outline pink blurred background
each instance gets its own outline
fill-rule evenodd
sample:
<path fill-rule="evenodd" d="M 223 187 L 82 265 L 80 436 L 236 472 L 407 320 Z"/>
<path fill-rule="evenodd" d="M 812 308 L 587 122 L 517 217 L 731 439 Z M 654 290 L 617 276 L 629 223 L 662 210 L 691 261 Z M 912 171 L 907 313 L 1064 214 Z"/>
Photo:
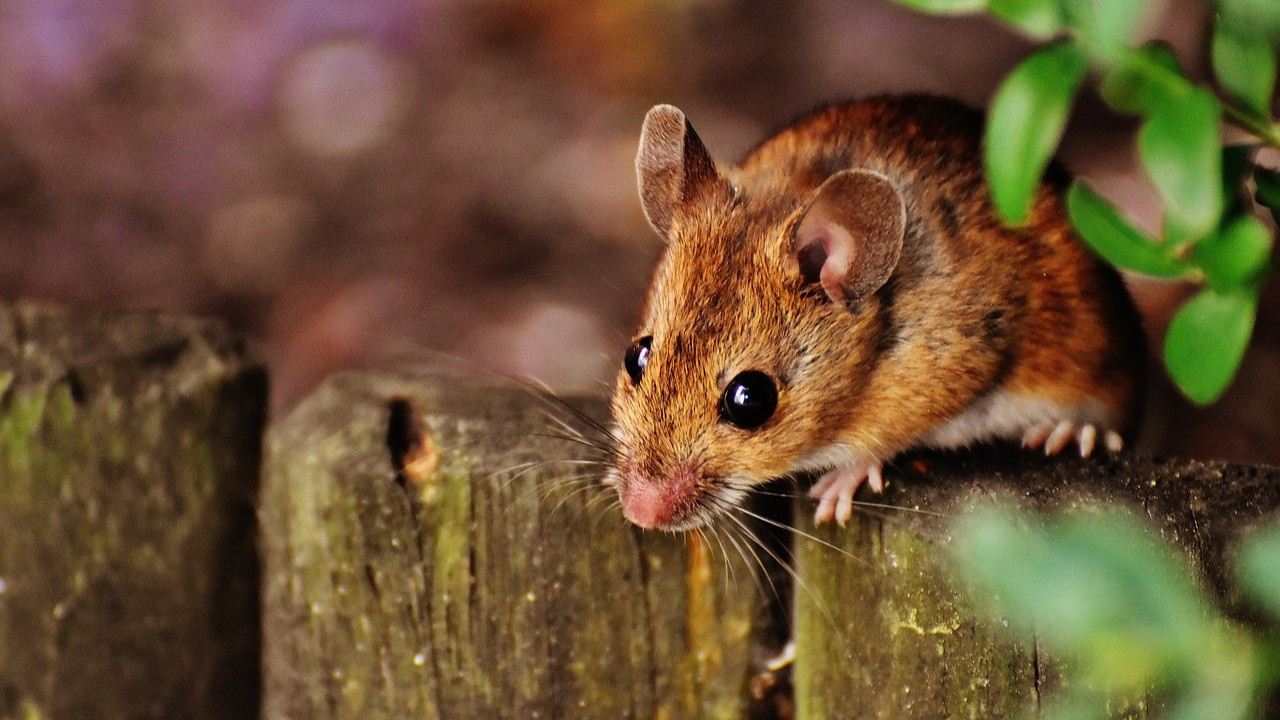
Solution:
<path fill-rule="evenodd" d="M 717 158 L 730 163 L 770 129 L 824 101 L 895 91 L 930 91 L 984 106 L 997 82 L 1032 46 L 1011 30 L 981 17 L 941 18 L 920 15 L 882 0 L 298 0 L 11 0 L 0 9 L 0 295 L 104 307 L 155 308 L 221 317 L 259 346 L 271 366 L 275 411 L 287 410 L 329 373 L 430 347 L 501 372 L 534 377 L 564 391 L 605 392 L 631 333 L 660 244 L 644 222 L 636 197 L 632 161 L 640 121 L 651 104 L 670 101 L 684 108 Z M 1272 290 L 1241 379 L 1219 407 L 1196 412 L 1157 382 L 1146 447 L 1183 455 L 1280 462 L 1272 422 L 1280 405 L 1280 352 Z M 1133 159 L 1131 121 L 1113 116 L 1086 93 L 1062 149 L 1065 162 L 1148 228 L 1158 226 L 1159 208 Z M 1206 2 L 1155 0 L 1143 33 L 1170 41 L 1193 76 L 1204 76 Z M 1136 288 L 1157 345 L 1180 287 L 1138 281 Z"/>

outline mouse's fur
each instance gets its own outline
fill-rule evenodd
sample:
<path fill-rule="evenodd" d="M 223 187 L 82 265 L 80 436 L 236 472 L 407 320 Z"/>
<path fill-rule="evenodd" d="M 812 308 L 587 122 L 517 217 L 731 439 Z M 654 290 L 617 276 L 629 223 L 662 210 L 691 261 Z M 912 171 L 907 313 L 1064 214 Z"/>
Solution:
<path fill-rule="evenodd" d="M 686 528 L 705 523 L 755 485 L 792 472 L 875 466 L 912 445 L 957 446 L 992 438 L 1016 438 L 1059 422 L 1128 434 L 1137 420 L 1144 341 L 1136 312 L 1117 274 L 1080 245 L 1065 217 L 1060 185 L 1041 185 L 1025 228 L 1006 228 L 993 210 L 981 168 L 981 114 L 951 101 L 917 96 L 879 98 L 821 109 L 789 125 L 751 151 L 740 166 L 719 171 L 681 112 L 664 105 L 650 112 L 637 161 L 643 209 L 668 246 L 655 274 L 640 336 L 653 336 L 648 364 L 638 384 L 622 371 L 612 400 L 619 446 L 614 474 L 627 516 L 646 527 Z M 743 370 L 761 370 L 776 380 L 777 410 L 762 427 L 746 431 L 720 420 L 718 401 L 729 380 Z M 819 245 L 817 263 L 805 250 L 808 225 L 837 228 L 856 261 L 848 268 Z M 895 236 L 893 212 L 902 213 Z"/>

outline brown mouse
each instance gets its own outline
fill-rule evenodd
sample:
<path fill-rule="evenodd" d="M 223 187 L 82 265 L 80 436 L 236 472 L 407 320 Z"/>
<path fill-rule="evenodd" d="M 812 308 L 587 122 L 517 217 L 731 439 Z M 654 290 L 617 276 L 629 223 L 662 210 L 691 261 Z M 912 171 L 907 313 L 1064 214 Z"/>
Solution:
<path fill-rule="evenodd" d="M 1119 275 L 1082 246 L 1064 215 L 1062 174 L 1053 169 L 1039 188 L 1025 227 L 1007 228 L 994 212 L 982 170 L 980 113 L 956 102 L 925 96 L 879 97 L 826 107 L 794 122 L 755 147 L 737 167 L 718 168 L 680 109 L 659 104 L 645 118 L 636 164 L 642 207 L 666 246 L 651 286 L 642 327 L 626 354 L 612 400 L 617 446 L 609 480 L 616 484 L 626 517 L 641 527 L 677 530 L 701 526 L 737 506 L 749 490 L 774 478 L 808 472 L 823 473 L 810 492 L 819 500 L 814 519 L 848 521 L 854 493 L 863 482 L 880 491 L 883 464 L 908 447 L 950 448 L 1008 438 L 1053 454 L 1074 443 L 1085 456 L 1098 445 L 1117 452 L 1138 421 L 1145 342 L 1138 316 Z"/>

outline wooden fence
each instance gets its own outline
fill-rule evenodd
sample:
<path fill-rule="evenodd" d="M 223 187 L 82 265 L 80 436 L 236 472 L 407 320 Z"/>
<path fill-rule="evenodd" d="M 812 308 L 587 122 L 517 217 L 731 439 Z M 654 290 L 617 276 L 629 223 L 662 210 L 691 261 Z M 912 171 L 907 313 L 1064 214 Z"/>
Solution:
<path fill-rule="evenodd" d="M 20 305 L 0 308 L 0 718 L 686 718 L 855 718 L 1026 717 L 1061 680 L 1051 661 L 1012 643 L 996 623 L 981 622 L 955 589 L 944 565 L 948 520 L 967 504 L 994 494 L 1035 510 L 1127 504 L 1188 553 L 1224 606 L 1239 617 L 1249 615 L 1223 583 L 1233 538 L 1280 503 L 1280 472 L 1273 469 L 1138 458 L 1046 460 L 1006 448 L 913 457 L 890 470 L 884 509 L 865 508 L 847 528 L 812 528 L 807 503 L 763 494 L 752 510 L 798 530 L 795 535 L 762 521 L 752 526 L 758 545 L 722 527 L 704 536 L 639 532 L 623 521 L 608 490 L 593 483 L 593 451 L 566 437 L 548 414 L 590 433 L 574 413 L 525 389 L 459 372 L 406 368 L 338 374 L 265 432 L 266 373 L 217 324 L 159 315 L 111 315 Z M 795 667 L 771 674 L 766 668 L 795 629 Z M 1155 700 L 1116 710 L 1119 717 L 1158 715 Z M 604 415 L 600 399 L 575 401 L 588 415 Z"/>

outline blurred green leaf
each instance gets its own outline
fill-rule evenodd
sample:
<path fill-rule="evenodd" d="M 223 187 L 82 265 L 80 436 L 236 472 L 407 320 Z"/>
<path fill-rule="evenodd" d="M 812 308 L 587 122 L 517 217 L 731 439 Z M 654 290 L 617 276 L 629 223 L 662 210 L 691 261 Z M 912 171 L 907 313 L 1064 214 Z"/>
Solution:
<path fill-rule="evenodd" d="M 1061 31 L 1064 24 L 1061 8 L 1058 0 L 991 0 L 988 9 L 991 14 L 1033 36 L 1039 38 L 1048 38 Z"/>
<path fill-rule="evenodd" d="M 977 587 L 978 595 L 999 597 L 999 608 L 1014 629 L 1034 634 L 1054 652 L 1078 661 L 1081 671 L 1098 683 L 1114 689 L 1138 690 L 1149 686 L 1155 676 L 1168 668 L 1191 663 L 1207 631 L 1206 606 L 1184 563 L 1142 530 L 1133 517 L 1119 511 L 1068 516 L 1037 525 L 1030 517 L 999 508 L 979 507 L 961 516 L 954 530 L 953 557 L 967 579 Z"/>
<path fill-rule="evenodd" d="M 1280 37 L 1280 4 L 1274 0 L 1217 0 L 1216 4 L 1219 12 L 1219 22 L 1226 24 L 1235 32 L 1273 41 Z"/>
<path fill-rule="evenodd" d="M 1247 638 L 1240 637 L 1236 657 L 1217 653 L 1217 659 L 1224 661 L 1223 667 L 1209 681 L 1191 685 L 1176 696 L 1161 716 L 1162 720 L 1241 720 L 1254 717 L 1252 710 L 1255 692 L 1253 685 L 1253 658 Z"/>
<path fill-rule="evenodd" d="M 1080 720 L 1108 717 L 1154 693 L 1168 698 L 1163 718 L 1235 720 L 1249 716 L 1264 686 L 1264 664 L 1253 639 L 1214 609 L 1201 590 L 1185 557 L 1163 542 L 1134 515 L 1121 509 L 1064 514 L 1047 520 L 995 504 L 980 504 L 960 514 L 952 528 L 951 559 L 975 598 L 989 601 L 1013 629 L 1033 637 L 1056 659 L 1064 663 L 1074 681 L 1063 686 L 1043 710 L 1045 719 Z M 1267 568 L 1271 599 L 1280 615 L 1280 530 L 1259 542 L 1265 553 L 1248 561 Z M 1242 574 L 1252 566 L 1241 563 Z"/>
<path fill-rule="evenodd" d="M 1228 25 L 1220 23 L 1215 26 L 1212 38 L 1212 66 L 1221 85 L 1246 105 L 1248 109 L 1261 118 L 1269 117 L 1271 100 L 1275 86 L 1277 63 L 1276 53 L 1271 41 L 1266 38 L 1240 34 Z"/>
<path fill-rule="evenodd" d="M 1007 616 L 1013 630 L 1029 635 L 1035 631 L 1034 620 L 1041 589 L 1038 585 L 1050 552 L 1042 536 L 1032 529 L 1028 518 L 1011 510 L 983 504 L 959 516 L 954 529 L 953 561 L 961 570 L 957 575 L 971 584 L 977 598 L 999 598 L 999 610 Z"/>
<path fill-rule="evenodd" d="M 1100 94 L 1109 105 L 1118 111 L 1133 114 L 1150 115 L 1158 108 L 1167 105 L 1188 94 L 1193 86 L 1184 76 L 1172 51 L 1166 44 L 1152 41 L 1139 48 L 1124 51 L 1119 54 L 1114 65 L 1104 77 L 1099 87 Z"/>
<path fill-rule="evenodd" d="M 1196 87 L 1185 99 L 1159 106 L 1143 125 L 1138 136 L 1139 150 L 1144 166 L 1164 200 L 1166 216 L 1197 238 L 1207 233 L 1219 222 L 1223 205 L 1222 189 L 1219 182 L 1205 180 L 1221 178 L 1222 172 L 1221 144 L 1220 140 L 1221 108 L 1215 97 Z"/>
<path fill-rule="evenodd" d="M 1126 48 L 1140 21 L 1147 4 L 1147 0 L 1106 0 L 1102 2 L 1091 3 L 1092 15 L 1092 26 L 1088 29 L 1090 49 L 1105 57 L 1113 58 Z"/>
<path fill-rule="evenodd" d="M 1266 269 L 1271 252 L 1272 240 L 1270 231 L 1262 222 L 1252 215 L 1242 215 L 1235 218 L 1195 247 L 1194 258 L 1201 267 L 1210 286 L 1220 291 L 1228 291 L 1252 284 Z"/>
<path fill-rule="evenodd" d="M 1207 404 L 1216 400 L 1226 389 L 1238 369 L 1252 332 L 1256 313 L 1257 299 L 1256 289 L 1241 289 L 1230 292 L 1221 292 L 1207 287 L 1191 299 L 1174 316 L 1167 331 L 1164 347 L 1165 364 L 1171 377 L 1186 396 L 1197 404 Z"/>
<path fill-rule="evenodd" d="M 1095 252 L 1113 265 L 1157 277 L 1177 277 L 1187 274 L 1190 266 L 1171 254 L 1168 247 L 1154 242 L 1125 221 L 1111 205 L 1082 183 L 1075 182 L 1067 194 L 1067 209 L 1070 220 L 1083 239 Z"/>
<path fill-rule="evenodd" d="M 1280 618 L 1280 522 L 1273 522 L 1267 526 L 1250 533 L 1242 543 L 1238 552 L 1236 566 L 1236 575 L 1241 588 L 1254 600 L 1274 615 Z"/>
<path fill-rule="evenodd" d="M 988 0 L 896 0 L 899 4 L 926 12 L 946 14 L 959 14 L 979 11 L 987 8 Z"/>
<path fill-rule="evenodd" d="M 1108 631 L 1114 635 L 1108 642 L 1115 642 L 1115 632 L 1139 637 L 1170 652 L 1167 660 L 1186 660 L 1185 651 L 1201 638 L 1207 605 L 1193 582 L 1186 561 L 1157 540 L 1136 517 L 1120 510 L 1102 513 L 1070 514 L 1062 517 L 1053 529 L 1056 541 L 1072 565 L 1101 571 L 1108 583 L 1088 589 L 1094 592 L 1110 590 L 1118 607 L 1105 607 L 1110 604 L 1105 598 L 1090 600 L 1099 604 L 1098 615 L 1116 624 Z M 1159 635 L 1159 641 L 1149 637 Z"/>
<path fill-rule="evenodd" d="M 1064 688 L 1044 705 L 1040 715 L 1041 720 L 1108 720 L 1112 715 L 1108 710 L 1106 696 L 1082 691 L 1072 688 Z"/>
<path fill-rule="evenodd" d="M 1256 185 L 1256 197 L 1258 201 L 1269 209 L 1275 221 L 1280 225 L 1280 172 L 1259 167 L 1254 169 L 1254 178 Z"/>
<path fill-rule="evenodd" d="M 998 211 L 1008 223 L 1025 224 L 1030 205 L 1047 164 L 1062 135 L 1073 98 L 1087 68 L 1087 57 L 1075 42 L 1065 41 L 1046 46 L 1022 62 L 1004 81 L 993 98 L 985 137 L 985 162 L 994 202 Z"/>

